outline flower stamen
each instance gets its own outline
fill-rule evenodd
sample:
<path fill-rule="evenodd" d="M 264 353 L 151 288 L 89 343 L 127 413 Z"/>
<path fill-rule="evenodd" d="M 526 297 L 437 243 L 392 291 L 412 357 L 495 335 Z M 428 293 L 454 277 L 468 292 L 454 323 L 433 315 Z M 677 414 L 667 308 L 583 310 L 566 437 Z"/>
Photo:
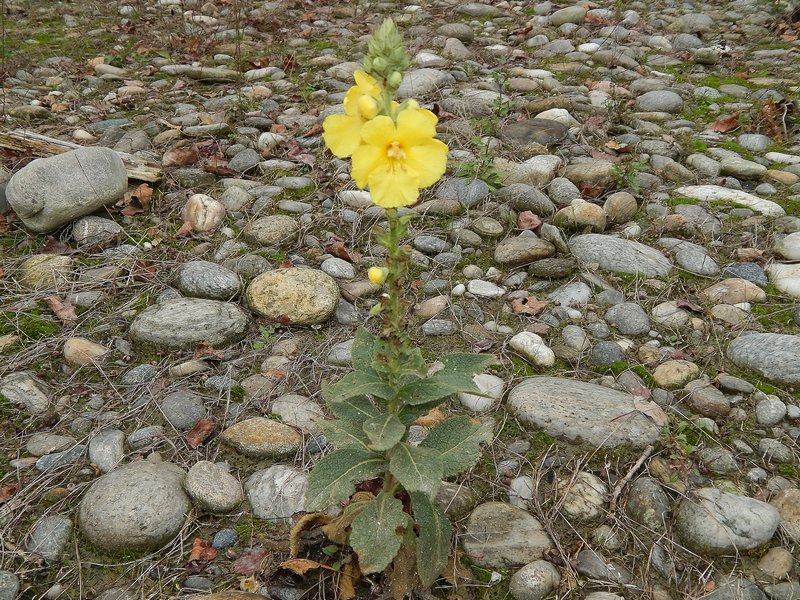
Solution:
<path fill-rule="evenodd" d="M 388 158 L 401 161 L 406 159 L 406 154 L 399 141 L 392 141 L 387 148 L 386 153 Z"/>

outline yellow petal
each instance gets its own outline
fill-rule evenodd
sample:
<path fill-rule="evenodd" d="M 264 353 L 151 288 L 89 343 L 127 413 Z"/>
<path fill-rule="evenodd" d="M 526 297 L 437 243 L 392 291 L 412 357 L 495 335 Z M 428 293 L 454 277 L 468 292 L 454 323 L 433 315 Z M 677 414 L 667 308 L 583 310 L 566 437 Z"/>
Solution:
<path fill-rule="evenodd" d="M 360 132 L 362 138 L 367 144 L 383 148 L 387 147 L 391 142 L 397 139 L 397 131 L 394 123 L 390 117 L 381 115 L 376 117 L 365 123 Z"/>
<path fill-rule="evenodd" d="M 357 104 L 359 99 L 363 93 L 358 86 L 352 86 L 347 92 L 343 101 L 344 110 L 347 115 L 354 116 L 358 115 L 358 109 Z"/>
<path fill-rule="evenodd" d="M 440 179 L 446 170 L 448 146 L 438 139 L 430 139 L 427 144 L 412 146 L 406 150 L 406 159 L 404 163 L 407 169 L 414 172 L 418 178 L 418 184 L 420 188 L 428 187 Z"/>
<path fill-rule="evenodd" d="M 340 158 L 344 158 L 352 155 L 361 142 L 360 131 L 362 123 L 361 119 L 357 117 L 346 115 L 330 115 L 323 121 L 323 139 L 326 145 L 334 155 Z"/>
<path fill-rule="evenodd" d="M 369 175 L 370 196 L 375 204 L 385 208 L 394 208 L 416 204 L 419 194 L 419 188 L 416 174 L 408 170 L 400 168 L 393 168 L 388 164 L 383 164 Z"/>
<path fill-rule="evenodd" d="M 360 70 L 354 71 L 354 79 L 358 88 L 360 88 L 362 94 L 367 94 L 377 99 L 380 98 L 381 89 L 376 80 L 365 72 Z"/>
<path fill-rule="evenodd" d="M 438 120 L 432 112 L 424 109 L 407 109 L 400 112 L 397 117 L 397 127 L 398 133 L 404 146 L 412 146 L 426 143 L 436 135 L 436 125 Z"/>
<path fill-rule="evenodd" d="M 359 188 L 364 189 L 369 181 L 370 174 L 387 162 L 382 148 L 370 145 L 362 144 L 355 149 L 352 156 L 351 176 L 356 182 Z"/>

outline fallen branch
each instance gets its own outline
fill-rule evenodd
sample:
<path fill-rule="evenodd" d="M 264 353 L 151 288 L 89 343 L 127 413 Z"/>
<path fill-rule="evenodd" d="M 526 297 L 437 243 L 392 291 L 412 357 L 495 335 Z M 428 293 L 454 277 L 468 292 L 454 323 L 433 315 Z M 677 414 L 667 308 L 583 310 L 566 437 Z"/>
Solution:
<path fill-rule="evenodd" d="M 0 130 L 0 147 L 27 153 L 40 157 L 52 156 L 84 147 L 78 144 L 50 137 L 27 130 Z M 118 151 L 117 153 L 123 161 L 129 178 L 149 182 L 159 182 L 162 176 L 161 166 L 155 163 L 130 154 Z"/>
<path fill-rule="evenodd" d="M 634 465 L 630 468 L 624 478 L 618 481 L 613 490 L 609 504 L 609 517 L 613 517 L 616 511 L 618 499 L 623 489 L 630 481 L 636 473 L 641 467 L 653 451 L 655 446 L 651 445 L 648 445 Z"/>

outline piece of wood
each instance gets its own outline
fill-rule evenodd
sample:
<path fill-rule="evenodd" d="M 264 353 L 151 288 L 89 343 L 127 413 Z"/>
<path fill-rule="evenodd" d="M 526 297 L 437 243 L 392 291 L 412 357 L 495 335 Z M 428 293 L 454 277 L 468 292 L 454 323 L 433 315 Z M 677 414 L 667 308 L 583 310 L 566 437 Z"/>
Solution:
<path fill-rule="evenodd" d="M 27 152 L 35 156 L 42 157 L 52 156 L 84 147 L 75 143 L 46 136 L 32 131 L 20 129 L 16 130 L 6 130 L 0 129 L 0 147 L 23 152 Z M 127 153 L 117 151 L 125 166 L 129 178 L 147 182 L 157 182 L 161 180 L 162 174 L 162 168 L 158 164 Z"/>

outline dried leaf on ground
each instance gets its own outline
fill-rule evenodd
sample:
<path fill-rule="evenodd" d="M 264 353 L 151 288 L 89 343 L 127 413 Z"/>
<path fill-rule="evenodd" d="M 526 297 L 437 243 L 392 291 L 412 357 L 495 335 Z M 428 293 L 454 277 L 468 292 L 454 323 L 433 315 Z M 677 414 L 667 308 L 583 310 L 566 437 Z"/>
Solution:
<path fill-rule="evenodd" d="M 177 231 L 175 235 L 176 238 L 183 237 L 187 235 L 191 232 L 193 228 L 191 222 L 185 221 Z"/>
<path fill-rule="evenodd" d="M 189 561 L 199 561 L 208 562 L 214 559 L 217 554 L 217 550 L 211 546 L 211 544 L 206 540 L 197 536 L 193 542 L 192 550 L 190 554 Z"/>
<path fill-rule="evenodd" d="M 740 126 L 740 112 L 737 111 L 729 117 L 719 120 L 713 123 L 710 128 L 713 131 L 721 133 L 726 133 L 734 130 Z"/>
<path fill-rule="evenodd" d="M 355 584 L 357 583 L 360 578 L 361 574 L 354 556 L 352 561 L 344 565 L 338 584 L 340 600 L 353 600 L 356 596 Z"/>
<path fill-rule="evenodd" d="M 157 267 L 149 261 L 142 259 L 137 259 L 131 267 L 130 275 L 135 281 L 142 282 L 147 282 L 157 275 Z"/>
<path fill-rule="evenodd" d="M 543 301 L 539 300 L 534 296 L 529 296 L 526 298 L 517 298 L 512 301 L 512 312 L 516 314 L 524 314 L 534 316 L 539 314 L 551 303 L 548 301 Z"/>
<path fill-rule="evenodd" d="M 203 165 L 203 169 L 208 172 L 223 177 L 239 177 L 240 173 L 228 167 L 228 162 L 218 157 L 214 156 L 205 161 Z"/>
<path fill-rule="evenodd" d="M 271 553 L 267 548 L 242 555 L 235 560 L 232 566 L 233 572 L 240 575 L 251 576 L 262 570 L 265 559 Z"/>
<path fill-rule="evenodd" d="M 132 216 L 143 213 L 148 209 L 152 199 L 153 189 L 147 183 L 142 183 L 131 192 L 126 192 L 122 199 L 114 205 L 122 208 L 121 213 L 126 216 Z"/>
<path fill-rule="evenodd" d="M 536 230 L 544 223 L 536 214 L 531 211 L 524 211 L 519 214 L 517 220 L 517 229 L 524 230 Z"/>
<path fill-rule="evenodd" d="M 298 575 L 303 575 L 310 570 L 321 568 L 333 571 L 335 570 L 328 566 L 313 560 L 297 558 L 293 558 L 282 562 L 278 566 L 280 568 L 289 570 Z"/>
<path fill-rule="evenodd" d="M 334 237 L 324 243 L 324 248 L 327 253 L 349 262 L 356 262 L 358 257 L 352 253 L 346 247 L 343 240 L 337 237 Z"/>
<path fill-rule="evenodd" d="M 446 419 L 446 415 L 438 408 L 434 408 L 424 415 L 418 418 L 414 422 L 414 424 L 424 427 L 430 427 Z"/>
<path fill-rule="evenodd" d="M 395 557 L 392 563 L 391 572 L 391 595 L 394 600 L 403 600 L 412 593 L 417 582 L 416 557 L 414 549 L 404 543 Z"/>
<path fill-rule="evenodd" d="M 200 158 L 200 154 L 196 147 L 192 146 L 187 147 L 182 147 L 169 150 L 162 156 L 162 165 L 165 167 L 172 167 L 187 166 L 195 164 Z"/>
<path fill-rule="evenodd" d="M 73 305 L 68 302 L 63 301 L 57 296 L 53 295 L 47 297 L 44 299 L 51 311 L 64 323 L 69 323 L 77 320 L 78 318 Z"/>
<path fill-rule="evenodd" d="M 193 356 L 194 359 L 206 358 L 214 360 L 223 360 L 225 355 L 223 351 L 215 349 L 206 341 L 200 341 L 196 347 Z"/>
<path fill-rule="evenodd" d="M 646 401 L 634 400 L 634 408 L 639 412 L 643 414 L 654 422 L 657 426 L 666 426 L 669 422 L 669 418 L 667 414 L 659 405 L 652 401 Z"/>
<path fill-rule="evenodd" d="M 578 187 L 581 192 L 583 196 L 590 198 L 595 198 L 599 197 L 606 191 L 606 187 L 590 182 L 584 181 L 579 184 Z"/>
<path fill-rule="evenodd" d="M 186 435 L 187 441 L 190 447 L 195 448 L 199 447 L 203 442 L 207 440 L 214 431 L 216 427 L 214 420 L 210 418 L 201 418 Z"/>
<path fill-rule="evenodd" d="M 5 503 L 15 495 L 19 490 L 19 484 L 15 483 L 0 485 L 0 503 Z"/>
<path fill-rule="evenodd" d="M 702 307 L 692 302 L 685 299 L 678 299 L 675 303 L 677 308 L 685 308 L 693 312 L 700 313 L 704 312 Z"/>
<path fill-rule="evenodd" d="M 316 512 L 302 515 L 293 526 L 290 532 L 289 540 L 290 550 L 290 556 L 295 557 L 299 554 L 300 548 L 300 537 L 302 533 L 316 527 L 330 523 L 332 519 L 327 514 Z"/>
<path fill-rule="evenodd" d="M 49 236 L 46 243 L 42 248 L 40 252 L 44 254 L 62 255 L 71 252 L 71 248 L 64 242 L 52 236 Z"/>

